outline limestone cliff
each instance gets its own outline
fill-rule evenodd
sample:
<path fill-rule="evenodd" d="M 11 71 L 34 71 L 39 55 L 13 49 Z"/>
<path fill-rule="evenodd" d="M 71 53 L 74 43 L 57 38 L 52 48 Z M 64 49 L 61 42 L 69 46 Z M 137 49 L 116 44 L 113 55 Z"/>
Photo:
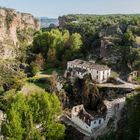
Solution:
<path fill-rule="evenodd" d="M 121 42 L 122 34 L 123 36 L 122 30 L 121 30 L 119 25 L 111 25 L 113 26 L 108 26 L 105 28 L 101 29 L 100 33 L 99 31 L 99 36 L 101 41 L 100 52 L 100 57 L 105 58 L 103 57 L 107 57 L 110 53 L 111 48 L 113 47 L 120 42 Z"/>
<path fill-rule="evenodd" d="M 12 59 L 16 58 L 19 52 L 19 49 L 23 43 L 30 44 L 32 41 L 33 37 L 33 33 L 38 30 L 40 29 L 39 20 L 34 18 L 31 14 L 17 12 L 17 11 L 13 9 L 1 8 L 0 9 L 0 59 Z"/>

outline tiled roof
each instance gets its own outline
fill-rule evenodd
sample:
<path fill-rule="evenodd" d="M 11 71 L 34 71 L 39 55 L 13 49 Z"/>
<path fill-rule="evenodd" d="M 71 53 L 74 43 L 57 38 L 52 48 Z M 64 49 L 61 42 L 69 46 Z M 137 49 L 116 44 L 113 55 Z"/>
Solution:
<path fill-rule="evenodd" d="M 72 61 L 69 61 L 71 64 L 78 65 L 82 67 L 86 67 L 87 68 L 99 70 L 99 71 L 104 70 L 109 70 L 110 68 L 108 66 L 104 65 L 102 65 L 91 62 L 78 59 L 76 59 Z"/>

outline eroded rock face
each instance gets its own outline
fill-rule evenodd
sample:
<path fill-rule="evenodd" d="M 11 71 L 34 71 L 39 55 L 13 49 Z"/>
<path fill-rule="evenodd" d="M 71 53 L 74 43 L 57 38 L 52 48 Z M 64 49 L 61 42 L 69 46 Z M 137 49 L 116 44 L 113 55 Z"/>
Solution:
<path fill-rule="evenodd" d="M 101 58 L 107 57 L 110 53 L 111 48 L 113 47 L 120 42 L 121 42 L 121 38 L 123 34 L 121 29 L 119 25 L 114 25 L 107 27 L 101 30 L 99 34 L 100 40 L 101 40 L 100 55 Z"/>
<path fill-rule="evenodd" d="M 33 33 L 38 30 L 40 29 L 39 20 L 34 18 L 31 14 L 22 13 L 18 12 L 17 11 L 12 9 L 0 8 L 0 59 L 5 59 L 14 58 L 16 57 L 18 52 L 18 48 L 20 48 L 22 43 L 26 41 L 27 44 L 30 44 L 32 41 L 33 37 Z"/>
<path fill-rule="evenodd" d="M 17 49 L 7 44 L 2 44 L 1 42 L 0 47 L 0 59 L 11 59 L 16 57 L 16 52 L 18 52 L 14 49 Z"/>

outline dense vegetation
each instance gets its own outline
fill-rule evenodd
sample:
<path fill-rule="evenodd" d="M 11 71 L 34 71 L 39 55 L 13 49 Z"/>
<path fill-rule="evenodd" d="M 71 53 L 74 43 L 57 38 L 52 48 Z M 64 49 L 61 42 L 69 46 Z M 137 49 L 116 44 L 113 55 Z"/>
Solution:
<path fill-rule="evenodd" d="M 83 48 L 82 46 L 81 51 L 84 56 L 84 58 L 92 58 L 97 60 L 101 60 L 99 61 L 108 65 L 113 69 L 119 72 L 125 72 L 127 71 L 128 73 L 134 70 L 139 70 L 140 65 L 139 63 L 140 57 L 139 53 L 140 41 L 139 43 L 140 37 L 139 39 L 140 33 L 140 15 L 106 15 L 102 16 L 94 15 L 69 15 L 65 16 L 59 17 L 59 21 L 61 29 L 66 29 L 70 31 L 70 33 L 72 33 L 77 32 L 81 34 L 83 43 Z M 115 50 L 119 50 L 118 51 L 114 53 L 111 52 Z M 118 64 L 115 66 L 114 68 L 114 64 Z"/>
<path fill-rule="evenodd" d="M 88 84 L 92 81 L 89 77 L 85 77 L 83 80 L 77 79 L 73 83 L 67 79 L 63 90 L 59 92 L 56 90 L 57 76 L 52 76 L 48 81 L 47 74 L 51 74 L 54 70 L 60 74 L 65 74 L 60 72 L 66 68 L 67 61 L 79 58 L 91 60 L 97 60 L 97 62 L 109 65 L 114 70 L 120 74 L 124 75 L 125 74 L 135 70 L 140 70 L 140 15 L 109 15 L 105 16 L 87 15 L 69 15 L 67 16 L 59 17 L 60 27 L 43 29 L 35 33 L 32 45 L 27 47 L 25 37 L 27 33 L 33 34 L 31 30 L 21 31 L 17 30 L 18 36 L 22 43 L 21 54 L 15 61 L 9 69 L 9 65 L 6 67 L 0 64 L 0 107 L 7 115 L 7 119 L 2 126 L 2 134 L 11 140 L 20 140 L 24 139 L 29 140 L 40 140 L 44 139 L 51 140 L 62 140 L 65 136 L 65 126 L 58 122 L 58 116 L 62 113 L 60 101 L 64 106 L 67 98 L 69 99 L 69 107 L 70 107 L 76 104 L 83 104 L 86 108 L 91 109 L 99 113 L 104 113 L 106 110 L 104 105 L 103 107 L 102 97 L 99 89 L 95 86 Z M 139 122 L 139 111 L 140 113 L 139 95 L 138 95 L 127 98 L 126 115 L 125 113 L 124 124 L 121 128 L 122 133 L 118 130 L 117 134 L 113 132 L 109 135 L 105 135 L 104 139 L 115 139 L 115 137 L 125 140 L 134 139 L 138 140 L 138 132 L 140 127 Z M 107 55 L 103 58 L 101 48 L 102 44 L 104 46 L 103 50 L 107 49 Z M 23 92 L 23 86 L 30 84 L 28 93 Z M 35 86 L 31 87 L 30 82 L 42 87 L 38 87 L 33 90 L 30 90 Z M 0 63 L 6 64 L 4 60 Z"/>
<path fill-rule="evenodd" d="M 140 44 L 139 38 L 140 32 L 140 28 L 139 23 L 140 15 L 108 15 L 104 16 L 88 15 L 69 15 L 65 16 L 59 17 L 60 28 L 50 29 L 44 29 L 36 34 L 34 38 L 33 45 L 30 51 L 32 54 L 29 61 L 31 68 L 33 74 L 42 69 L 46 69 L 50 67 L 59 67 L 63 68 L 66 66 L 66 62 L 76 58 L 91 59 L 99 60 L 100 63 L 106 64 L 116 71 L 123 73 L 129 73 L 134 70 L 139 70 L 140 68 L 139 59 L 140 61 L 140 54 L 139 50 Z M 101 51 L 101 45 L 105 47 Z M 102 55 L 106 52 L 106 56 Z M 117 64 L 114 68 L 114 63 Z M 104 41 L 104 45 L 103 44 Z"/>
<path fill-rule="evenodd" d="M 65 16 L 59 17 L 59 22 L 61 27 L 64 28 L 68 29 L 71 33 L 76 32 L 80 33 L 83 37 L 84 45 L 86 48 L 89 48 L 98 42 L 99 36 L 98 34 L 101 30 L 106 29 L 115 25 L 119 25 L 120 28 L 123 34 L 123 36 L 120 36 L 125 38 L 126 39 L 124 43 L 129 43 L 127 42 L 128 40 L 130 41 L 134 40 L 134 36 L 137 35 L 139 36 L 140 34 L 140 16 L 138 15 L 106 15 L 102 16 L 94 15 L 67 15 L 69 16 Z M 113 35 L 113 30 L 112 33 Z"/>
<path fill-rule="evenodd" d="M 132 95 L 128 96 L 127 101 L 126 110 L 126 114 L 124 116 L 124 120 L 122 120 L 122 123 L 118 131 L 118 140 L 121 137 L 122 140 L 130 140 L 134 139 L 135 140 L 139 140 L 140 136 L 140 120 L 139 122 L 140 114 L 140 95 L 139 93 L 136 95 Z M 123 123 L 124 126 L 122 126 Z"/>
<path fill-rule="evenodd" d="M 20 140 L 24 139 L 29 140 L 39 140 L 43 139 L 54 140 L 62 140 L 64 137 L 65 127 L 57 121 L 58 121 L 58 116 L 60 115 L 61 111 L 61 106 L 59 101 L 56 95 L 47 93 L 42 90 L 39 90 L 38 93 L 29 93 L 32 95 L 25 96 L 24 93 L 17 93 L 13 90 L 7 92 L 6 99 L 6 110 L 7 118 L 5 123 L 4 121 L 2 128 L 2 132 L 8 139 L 13 140 Z"/>
<path fill-rule="evenodd" d="M 65 66 L 67 61 L 76 58 L 78 58 L 80 54 L 80 50 L 82 46 L 82 44 L 81 35 L 77 33 L 74 33 L 70 35 L 69 31 L 67 30 L 60 31 L 59 29 L 53 29 L 50 31 L 41 31 L 35 35 L 32 48 L 31 48 L 30 52 L 31 52 L 35 54 L 30 56 L 32 57 L 29 59 L 33 61 L 30 62 L 33 74 L 39 70 L 48 68 L 53 67 L 61 67 Z"/>

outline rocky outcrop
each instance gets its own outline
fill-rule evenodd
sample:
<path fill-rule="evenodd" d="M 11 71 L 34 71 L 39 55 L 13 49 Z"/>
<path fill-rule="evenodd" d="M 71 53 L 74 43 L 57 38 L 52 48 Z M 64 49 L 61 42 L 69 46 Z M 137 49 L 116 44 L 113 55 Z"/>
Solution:
<path fill-rule="evenodd" d="M 107 57 L 110 53 L 111 48 L 113 47 L 121 41 L 122 34 L 123 36 L 122 30 L 121 30 L 119 25 L 111 25 L 113 26 L 109 26 L 105 28 L 104 28 L 100 31 L 99 35 L 101 42 L 100 53 L 100 57 L 102 58 Z"/>
<path fill-rule="evenodd" d="M 18 49 L 22 46 L 20 45 L 26 42 L 26 44 L 30 44 L 32 41 L 33 37 L 33 33 L 38 30 L 40 29 L 39 20 L 34 18 L 31 14 L 17 12 L 16 10 L 12 9 L 0 8 L 0 59 L 11 59 L 17 57 L 18 51 Z"/>

